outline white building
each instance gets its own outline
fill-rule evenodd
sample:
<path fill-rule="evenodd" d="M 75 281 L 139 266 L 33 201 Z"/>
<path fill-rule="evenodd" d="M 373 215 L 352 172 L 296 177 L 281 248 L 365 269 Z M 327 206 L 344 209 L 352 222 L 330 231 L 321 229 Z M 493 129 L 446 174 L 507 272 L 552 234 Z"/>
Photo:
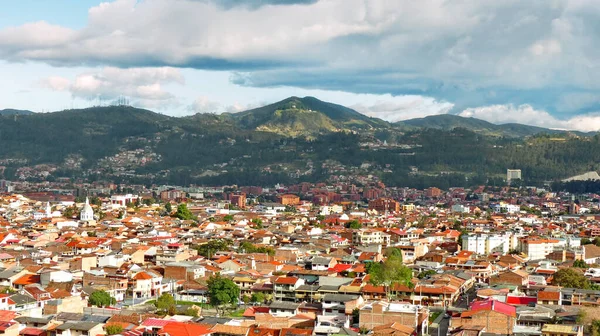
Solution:
<path fill-rule="evenodd" d="M 511 180 L 522 179 L 521 170 L 519 169 L 507 169 L 507 181 L 509 184 Z"/>
<path fill-rule="evenodd" d="M 126 207 L 128 203 L 132 203 L 139 199 L 138 195 L 127 194 L 125 195 L 113 195 L 110 200 L 113 207 Z"/>
<path fill-rule="evenodd" d="M 83 221 L 93 221 L 94 219 L 94 212 L 92 208 L 89 203 L 89 200 L 86 196 L 86 200 L 84 205 L 80 213 L 80 220 Z"/>
<path fill-rule="evenodd" d="M 518 213 L 520 210 L 520 206 L 501 202 L 502 203 L 494 204 L 492 207 L 495 213 Z"/>
<path fill-rule="evenodd" d="M 512 234 L 501 235 L 481 234 L 472 234 L 463 236 L 462 245 L 463 250 L 470 251 L 480 255 L 488 255 L 496 252 L 504 254 L 508 252 L 511 248 Z"/>
<path fill-rule="evenodd" d="M 451 209 L 452 212 L 455 213 L 470 213 L 470 208 L 461 204 L 454 204 Z"/>
<path fill-rule="evenodd" d="M 557 239 L 525 239 L 521 241 L 521 250 L 527 255 L 529 260 L 542 260 L 544 259 L 557 248 L 564 248 L 565 244 L 565 241 L 561 241 Z"/>
<path fill-rule="evenodd" d="M 368 245 L 375 244 L 390 245 L 390 235 L 386 233 L 377 230 L 369 229 L 361 229 L 353 231 L 353 243 L 356 244 Z"/>

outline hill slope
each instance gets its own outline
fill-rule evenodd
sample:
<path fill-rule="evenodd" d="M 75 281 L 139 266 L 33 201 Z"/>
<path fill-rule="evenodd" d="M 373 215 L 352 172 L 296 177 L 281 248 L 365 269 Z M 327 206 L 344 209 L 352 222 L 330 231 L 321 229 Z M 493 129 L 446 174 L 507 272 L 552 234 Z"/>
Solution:
<path fill-rule="evenodd" d="M 349 108 L 339 105 L 322 101 L 312 97 L 291 97 L 279 102 L 254 109 L 229 115 L 241 128 L 259 130 L 292 136 L 303 135 L 314 135 L 343 130 L 367 130 L 379 128 L 388 128 L 389 124 L 382 120 L 371 118 Z"/>
<path fill-rule="evenodd" d="M 34 112 L 26 110 L 8 109 L 2 109 L 4 110 L 0 110 L 0 115 L 2 116 L 21 115 L 29 115 L 34 114 Z"/>
<path fill-rule="evenodd" d="M 482 120 L 474 118 L 469 118 L 448 114 L 429 116 L 422 118 L 417 118 L 403 121 L 395 124 L 402 126 L 407 125 L 412 127 L 450 130 L 457 128 L 463 128 L 481 134 L 491 136 L 518 137 L 523 137 L 543 133 L 553 134 L 564 133 L 566 131 L 555 130 L 539 127 L 513 123 L 503 124 L 495 124 Z"/>

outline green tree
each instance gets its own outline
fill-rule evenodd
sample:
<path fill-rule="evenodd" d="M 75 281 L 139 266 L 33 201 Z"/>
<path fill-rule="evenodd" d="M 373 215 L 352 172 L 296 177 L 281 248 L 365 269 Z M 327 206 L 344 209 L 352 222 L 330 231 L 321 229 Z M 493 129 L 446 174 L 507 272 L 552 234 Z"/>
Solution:
<path fill-rule="evenodd" d="M 240 294 L 240 289 L 231 279 L 225 278 L 218 274 L 210 277 L 207 283 L 210 301 L 210 304 L 215 307 L 218 311 L 222 306 L 227 305 L 232 305 L 237 304 Z M 226 310 L 223 308 L 223 312 Z"/>
<path fill-rule="evenodd" d="M 590 329 L 590 335 L 595 336 L 600 336 L 600 320 L 594 319 L 590 325 L 589 327 Z"/>
<path fill-rule="evenodd" d="M 167 214 L 171 214 L 173 210 L 172 211 L 172 206 L 170 202 L 167 202 L 165 205 L 165 211 Z"/>
<path fill-rule="evenodd" d="M 266 299 L 265 295 L 261 292 L 256 292 L 252 294 L 251 298 L 251 302 L 258 303 L 264 303 Z"/>
<path fill-rule="evenodd" d="M 263 223 L 262 219 L 259 218 L 255 218 L 250 221 L 253 223 L 254 223 L 254 227 L 257 229 L 262 229 L 263 227 Z"/>
<path fill-rule="evenodd" d="M 123 328 L 121 325 L 115 324 L 110 324 L 105 327 L 106 333 L 108 335 L 115 335 L 120 334 L 123 332 Z"/>
<path fill-rule="evenodd" d="M 389 290 L 389 287 L 395 284 L 404 285 L 410 287 L 415 286 L 412 282 L 412 270 L 404 265 L 402 261 L 401 252 L 399 249 L 390 249 L 388 252 L 388 256 L 383 263 L 367 263 L 367 273 L 370 274 L 370 282 L 375 285 L 382 285 L 386 287 L 386 290 Z"/>
<path fill-rule="evenodd" d="M 231 245 L 232 241 L 228 239 L 213 239 L 204 244 L 195 247 L 198 252 L 198 254 L 203 256 L 209 258 L 215 253 L 219 251 L 227 251 Z"/>
<path fill-rule="evenodd" d="M 292 213 L 296 213 L 297 211 L 296 207 L 292 205 L 286 205 L 285 208 L 285 212 Z"/>
<path fill-rule="evenodd" d="M 571 268 L 565 268 L 561 269 L 554 274 L 553 281 L 554 284 L 559 286 L 571 288 L 584 289 L 589 289 L 592 287 L 590 281 L 583 275 L 581 271 Z"/>
<path fill-rule="evenodd" d="M 573 262 L 573 267 L 578 268 L 584 268 L 584 269 L 588 268 L 588 265 L 586 264 L 584 260 L 578 259 Z"/>
<path fill-rule="evenodd" d="M 362 227 L 361 223 L 357 220 L 352 220 L 348 222 L 345 225 L 346 228 L 355 229 L 360 229 Z"/>
<path fill-rule="evenodd" d="M 224 221 L 228 222 L 233 220 L 235 218 L 231 215 L 225 215 L 223 218 Z"/>
<path fill-rule="evenodd" d="M 194 307 L 190 307 L 183 311 L 183 315 L 195 317 L 199 317 L 199 314 L 200 310 L 198 309 L 192 308 Z"/>
<path fill-rule="evenodd" d="M 176 214 L 174 216 L 182 220 L 190 220 L 194 218 L 194 216 L 190 210 L 188 209 L 187 204 L 183 203 L 178 205 Z"/>
<path fill-rule="evenodd" d="M 160 310 L 165 312 L 175 306 L 175 300 L 173 296 L 171 294 L 167 293 L 162 293 L 158 298 L 155 303 L 155 306 Z"/>
<path fill-rule="evenodd" d="M 104 307 L 109 306 L 112 304 L 116 303 L 116 302 L 115 298 L 111 297 L 109 293 L 103 290 L 97 290 L 93 292 L 92 293 L 89 298 L 89 303 L 94 306 L 100 307 Z"/>

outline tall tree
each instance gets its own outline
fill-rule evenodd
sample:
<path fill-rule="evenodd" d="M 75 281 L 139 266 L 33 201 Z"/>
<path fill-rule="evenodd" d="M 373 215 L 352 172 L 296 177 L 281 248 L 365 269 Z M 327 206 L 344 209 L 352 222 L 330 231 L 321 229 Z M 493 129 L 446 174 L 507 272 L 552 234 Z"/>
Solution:
<path fill-rule="evenodd" d="M 224 314 L 225 308 L 222 306 L 228 305 L 232 305 L 237 304 L 240 294 L 240 289 L 231 279 L 225 278 L 218 274 L 217 275 L 210 277 L 207 283 L 210 301 L 210 304 L 215 307 L 218 311 L 221 307 Z"/>

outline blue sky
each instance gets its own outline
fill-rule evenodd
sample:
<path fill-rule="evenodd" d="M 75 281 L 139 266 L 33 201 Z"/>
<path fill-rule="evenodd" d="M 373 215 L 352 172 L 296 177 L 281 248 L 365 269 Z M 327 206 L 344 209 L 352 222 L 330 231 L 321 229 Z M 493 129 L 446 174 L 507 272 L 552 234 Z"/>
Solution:
<path fill-rule="evenodd" d="M 445 113 L 474 117 L 497 123 L 516 122 L 547 127 L 591 131 L 600 129 L 600 98 L 598 94 L 600 9 L 593 0 L 550 1 L 484 0 L 470 3 L 435 0 L 418 1 L 354 0 L 116 0 L 105 2 L 82 0 L 5 0 L 0 15 L 0 104 L 0 108 L 17 108 L 46 111 L 85 107 L 125 96 L 135 105 L 173 115 L 234 112 L 272 102 L 291 96 L 311 96 L 352 107 L 363 113 L 392 121 Z"/>

